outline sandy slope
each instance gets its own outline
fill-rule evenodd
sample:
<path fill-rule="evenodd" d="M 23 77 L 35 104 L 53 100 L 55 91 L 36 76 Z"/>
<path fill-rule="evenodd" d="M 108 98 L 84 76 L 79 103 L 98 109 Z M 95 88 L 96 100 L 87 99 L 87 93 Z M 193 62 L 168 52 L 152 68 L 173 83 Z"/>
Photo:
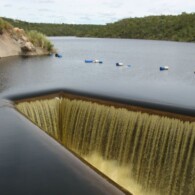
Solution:
<path fill-rule="evenodd" d="M 21 48 L 19 43 L 8 35 L 10 34 L 6 33 L 2 34 L 4 35 L 0 35 L 0 57 L 5 57 L 19 55 L 21 54 Z"/>

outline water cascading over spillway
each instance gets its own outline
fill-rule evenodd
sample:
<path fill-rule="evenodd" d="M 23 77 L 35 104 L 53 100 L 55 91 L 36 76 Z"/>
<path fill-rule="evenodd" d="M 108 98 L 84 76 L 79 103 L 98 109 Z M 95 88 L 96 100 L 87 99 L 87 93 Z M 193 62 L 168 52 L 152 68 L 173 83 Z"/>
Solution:
<path fill-rule="evenodd" d="M 125 188 L 135 194 L 150 194 L 175 195 L 195 195 L 195 122 L 184 121 L 172 118 L 128 110 L 123 108 L 118 108 L 93 102 L 86 101 L 75 99 L 71 99 L 64 97 L 59 98 L 36 100 L 16 103 L 17 109 L 29 118 L 40 127 L 65 146 L 92 164 L 98 169 Z M 133 189 L 133 183 L 141 186 L 141 191 Z"/>

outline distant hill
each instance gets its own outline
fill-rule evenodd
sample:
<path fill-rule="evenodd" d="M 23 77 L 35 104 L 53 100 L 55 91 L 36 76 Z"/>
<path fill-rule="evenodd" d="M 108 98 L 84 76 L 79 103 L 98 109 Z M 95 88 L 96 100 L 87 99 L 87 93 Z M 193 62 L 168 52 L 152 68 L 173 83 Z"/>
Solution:
<path fill-rule="evenodd" d="M 21 28 L 27 31 L 32 30 L 36 30 L 48 36 L 91 36 L 92 33 L 98 31 L 103 26 L 99 25 L 81 25 L 63 24 L 58 24 L 40 23 L 31 23 L 18 20 L 9 19 L 7 18 L 2 18 L 7 21 L 14 26 Z"/>
<path fill-rule="evenodd" d="M 21 21 L 4 18 L 6 20 L 10 22 L 14 26 L 28 30 L 36 30 L 45 34 L 48 36 L 67 36 L 90 37 L 98 37 L 121 38 L 141 39 L 164 40 L 182 41 L 191 42 L 195 42 L 195 13 L 188 14 L 183 12 L 181 15 L 174 16 L 170 15 L 166 16 L 165 15 L 157 16 L 150 16 L 139 18 L 129 18 L 121 20 L 116 22 L 103 25 L 83 25 L 61 24 L 57 24 L 35 23 L 30 23 Z"/>

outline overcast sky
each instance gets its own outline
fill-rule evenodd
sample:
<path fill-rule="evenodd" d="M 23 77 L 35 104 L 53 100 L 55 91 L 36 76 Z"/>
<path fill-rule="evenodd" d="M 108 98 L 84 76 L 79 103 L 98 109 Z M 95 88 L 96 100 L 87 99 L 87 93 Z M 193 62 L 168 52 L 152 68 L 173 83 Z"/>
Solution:
<path fill-rule="evenodd" d="M 80 24 L 104 24 L 116 21 L 123 18 L 134 17 L 139 17 L 151 15 L 155 15 L 170 14 L 174 15 L 184 12 L 190 13 L 195 12 L 195 0 L 0 0 L 0 16 L 23 20 L 31 22 L 63 23 Z"/>

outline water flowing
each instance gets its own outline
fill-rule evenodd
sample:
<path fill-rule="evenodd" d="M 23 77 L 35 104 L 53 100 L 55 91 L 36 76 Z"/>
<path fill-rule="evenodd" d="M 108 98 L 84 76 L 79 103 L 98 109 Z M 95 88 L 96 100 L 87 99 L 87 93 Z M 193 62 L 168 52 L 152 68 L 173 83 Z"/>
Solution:
<path fill-rule="evenodd" d="M 141 188 L 140 193 L 147 194 L 155 193 L 153 194 L 180 195 L 195 195 L 195 122 L 184 121 L 177 119 L 145 113 L 137 111 L 131 111 L 124 108 L 118 108 L 93 102 L 75 99 L 71 99 L 64 97 L 58 98 L 21 102 L 16 105 L 17 109 L 29 118 L 45 131 L 56 139 L 66 147 L 73 151 L 86 160 L 98 169 L 125 188 L 136 194 L 136 190 L 132 188 L 134 184 Z M 117 170 L 121 173 L 111 174 Z M 115 167 L 110 165 L 110 162 L 114 163 Z M 106 169 L 104 164 L 109 164 Z M 94 160 L 94 154 L 96 154 L 96 160 Z M 112 167 L 112 170 L 107 171 Z"/>

